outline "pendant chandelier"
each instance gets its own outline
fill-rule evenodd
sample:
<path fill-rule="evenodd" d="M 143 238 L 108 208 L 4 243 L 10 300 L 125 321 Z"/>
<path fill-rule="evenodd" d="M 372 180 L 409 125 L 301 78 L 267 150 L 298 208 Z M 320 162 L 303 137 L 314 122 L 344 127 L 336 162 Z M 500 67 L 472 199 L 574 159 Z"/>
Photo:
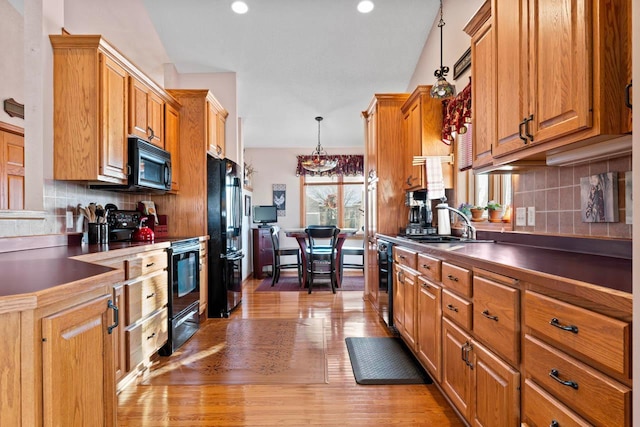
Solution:
<path fill-rule="evenodd" d="M 324 172 L 335 168 L 337 164 L 337 160 L 328 158 L 327 153 L 323 149 L 320 143 L 320 123 L 323 119 L 323 117 L 316 117 L 315 119 L 318 123 L 318 143 L 316 149 L 312 153 L 310 158 L 306 160 L 301 163 L 303 168 L 309 171 L 314 172 Z"/>
<path fill-rule="evenodd" d="M 443 99 L 452 97 L 456 95 L 455 86 L 447 82 L 445 77 L 449 71 L 449 66 L 443 66 L 443 28 L 445 24 L 443 17 L 443 13 L 442 0 L 440 0 L 440 19 L 438 26 L 440 29 L 440 68 L 435 71 L 434 74 L 437 79 L 436 84 L 432 86 L 430 93 L 432 98 Z"/>

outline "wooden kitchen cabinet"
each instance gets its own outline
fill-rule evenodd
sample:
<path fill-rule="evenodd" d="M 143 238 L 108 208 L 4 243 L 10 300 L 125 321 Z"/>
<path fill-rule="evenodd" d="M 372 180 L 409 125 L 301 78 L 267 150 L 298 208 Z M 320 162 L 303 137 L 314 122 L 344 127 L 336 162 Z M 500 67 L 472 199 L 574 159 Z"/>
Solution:
<path fill-rule="evenodd" d="M 441 100 L 433 99 L 430 95 L 431 86 L 423 85 L 417 87 L 401 107 L 406 136 L 408 143 L 405 160 L 402 165 L 405 171 L 404 175 L 404 190 L 409 191 L 427 188 L 425 164 L 413 166 L 413 156 L 449 156 L 452 152 L 452 147 L 442 142 L 443 109 Z M 453 166 L 449 161 L 441 162 L 445 188 L 453 188 Z"/>
<path fill-rule="evenodd" d="M 108 302 L 112 300 L 112 294 L 106 294 L 92 300 L 45 317 L 42 321 L 43 425 L 72 425 L 76 426 L 95 425 L 110 426 L 115 425 L 115 388 L 113 356 L 110 313 Z"/>
<path fill-rule="evenodd" d="M 137 78 L 131 76 L 129 79 L 129 133 L 139 137 L 163 149 L 165 148 L 164 133 L 164 102 L 160 96 L 155 93 L 151 88 Z"/>
<path fill-rule="evenodd" d="M 416 351 L 419 358 L 433 379 L 440 383 L 441 380 L 442 355 L 441 347 L 442 349 L 442 319 L 441 302 L 442 288 L 437 284 L 421 276 L 418 279 L 418 295 L 416 312 L 417 332 L 417 338 Z"/>
<path fill-rule="evenodd" d="M 208 234 L 207 225 L 207 154 L 210 150 L 210 136 L 212 132 L 209 128 L 209 109 L 211 105 L 220 105 L 212 93 L 205 89 L 168 89 L 167 92 L 180 104 L 180 124 L 179 135 L 180 155 L 178 160 L 172 160 L 174 169 L 177 165 L 179 172 L 180 183 L 179 197 L 172 195 L 151 196 L 151 199 L 159 206 L 163 206 L 163 211 L 169 218 L 169 228 L 171 236 L 204 236 Z M 226 111 L 222 110 L 223 115 L 226 116 Z"/>
<path fill-rule="evenodd" d="M 496 82 L 494 56 L 494 35 L 492 30 L 491 9 L 491 1 L 487 0 L 464 29 L 471 38 L 471 53 L 472 59 L 471 63 L 472 107 L 472 123 L 473 143 L 472 152 L 473 156 L 472 165 L 474 169 L 490 165 L 494 162 L 492 149 L 496 133 L 495 123 L 496 111 Z"/>
<path fill-rule="evenodd" d="M 623 123 L 624 96 L 628 73 L 625 60 L 630 36 L 626 25 L 627 2 L 622 0 L 529 0 L 492 0 L 492 31 L 495 37 L 496 95 L 497 138 L 493 148 L 493 158 L 527 150 L 510 157 L 522 158 L 559 148 L 578 141 L 593 139 L 601 140 L 624 133 L 627 125 Z"/>
<path fill-rule="evenodd" d="M 208 240 L 203 240 L 201 237 L 200 246 L 200 267 L 200 286 L 199 313 L 202 318 L 203 315 L 206 320 L 206 311 L 208 304 L 208 253 L 207 248 L 208 244 Z"/>
<path fill-rule="evenodd" d="M 442 318 L 442 378 L 441 386 L 451 401 L 465 419 L 469 420 L 471 415 L 471 398 L 472 394 L 471 371 L 469 368 L 468 355 L 471 342 L 471 336 L 466 332 L 452 323 L 448 318 Z"/>
<path fill-rule="evenodd" d="M 24 138 L 24 130 L 15 126 L 0 123 L 0 210 L 20 210 L 24 209 L 25 190 L 25 175 L 24 171 L 25 161 Z"/>
<path fill-rule="evenodd" d="M 400 327 L 396 326 L 409 348 L 415 351 L 416 344 L 417 322 L 416 324 L 417 312 L 417 300 L 418 276 L 416 271 L 405 267 L 398 266 L 394 264 L 395 275 L 394 276 L 394 304 L 394 312 L 398 307 L 398 312 L 397 317 L 394 313 L 395 319 L 400 319 Z M 398 304 L 395 303 L 395 297 L 398 297 Z"/>
<path fill-rule="evenodd" d="M 50 38 L 53 48 L 54 112 L 54 179 L 66 180 L 98 181 L 122 184 L 127 183 L 127 148 L 128 74 L 125 68 L 118 60 L 118 53 L 99 36 L 85 36 L 53 35 Z"/>
<path fill-rule="evenodd" d="M 402 185 L 403 179 L 406 144 L 402 119 L 401 107 L 410 95 L 400 93 L 398 94 L 378 94 L 374 95 L 367 109 L 362 112 L 365 128 L 365 237 L 365 298 L 369 300 L 378 311 L 379 307 L 379 289 L 376 233 L 395 235 L 401 227 L 406 227 L 408 210 L 404 203 L 405 195 Z"/>
<path fill-rule="evenodd" d="M 114 336 L 113 342 L 114 366 L 114 376 L 116 384 L 123 379 L 127 372 L 127 361 L 124 331 L 124 326 L 120 320 L 117 326 L 113 329 L 112 333 Z M 124 288 L 123 284 L 119 284 L 113 287 L 113 293 L 114 303 L 119 309 L 123 309 L 126 306 Z"/>
<path fill-rule="evenodd" d="M 269 228 L 252 228 L 252 235 L 253 257 L 253 277 L 256 279 L 261 279 L 265 277 L 264 267 L 271 267 L 273 263 L 273 247 Z"/>
<path fill-rule="evenodd" d="M 215 98 L 212 97 L 207 100 L 207 151 L 216 158 L 225 158 L 225 125 L 228 114 Z"/>
<path fill-rule="evenodd" d="M 175 106 L 169 103 L 166 103 L 164 113 L 164 132 L 165 148 L 171 155 L 172 164 L 171 177 L 171 193 L 177 193 L 180 188 L 180 132 L 180 115 L 178 106 Z"/>

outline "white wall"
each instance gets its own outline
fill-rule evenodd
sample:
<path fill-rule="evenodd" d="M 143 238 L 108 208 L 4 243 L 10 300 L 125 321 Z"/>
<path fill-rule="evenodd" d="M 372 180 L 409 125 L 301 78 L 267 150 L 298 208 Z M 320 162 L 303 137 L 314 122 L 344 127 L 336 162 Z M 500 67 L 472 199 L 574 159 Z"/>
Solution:
<path fill-rule="evenodd" d="M 463 89 L 469 82 L 470 68 L 455 81 L 453 81 L 453 68 L 454 64 L 470 46 L 470 37 L 462 30 L 486 0 L 444 0 L 443 5 L 443 19 L 445 23 L 443 30 L 443 65 L 450 67 L 450 72 L 446 77 L 449 82 L 455 83 L 457 91 Z M 436 26 L 440 19 L 439 13 L 434 22 L 412 77 L 407 88 L 407 92 L 412 92 L 417 85 L 431 85 L 435 83 L 434 71 L 440 67 L 440 29 Z"/>

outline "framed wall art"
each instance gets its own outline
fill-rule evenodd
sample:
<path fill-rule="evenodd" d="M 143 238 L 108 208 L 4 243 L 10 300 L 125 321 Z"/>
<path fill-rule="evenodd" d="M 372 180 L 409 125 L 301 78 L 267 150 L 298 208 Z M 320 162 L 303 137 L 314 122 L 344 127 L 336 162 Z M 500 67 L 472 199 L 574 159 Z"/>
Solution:
<path fill-rule="evenodd" d="M 286 216 L 286 184 L 273 184 L 272 189 L 273 187 L 273 203 L 277 209 L 277 216 Z"/>
<path fill-rule="evenodd" d="M 618 176 L 617 172 L 609 172 L 580 178 L 580 183 L 581 217 L 583 222 L 597 223 L 600 222 L 618 222 Z"/>

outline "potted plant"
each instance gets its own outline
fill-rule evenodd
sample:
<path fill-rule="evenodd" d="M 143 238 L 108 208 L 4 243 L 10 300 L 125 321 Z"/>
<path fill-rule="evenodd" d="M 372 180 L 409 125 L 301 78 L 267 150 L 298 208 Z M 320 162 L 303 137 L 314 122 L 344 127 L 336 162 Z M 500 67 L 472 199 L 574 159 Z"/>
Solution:
<path fill-rule="evenodd" d="M 483 221 L 484 220 L 483 216 L 485 208 L 484 206 L 480 206 L 476 205 L 470 207 L 470 211 L 472 216 L 471 220 L 475 222 Z"/>
<path fill-rule="evenodd" d="M 471 218 L 472 215 L 470 210 L 473 206 L 470 204 L 466 203 L 463 203 L 459 206 L 458 210 L 460 210 L 467 218 Z"/>
<path fill-rule="evenodd" d="M 492 200 L 488 202 L 487 207 L 489 214 L 489 221 L 492 222 L 501 222 L 502 212 L 502 205 L 497 202 Z"/>

